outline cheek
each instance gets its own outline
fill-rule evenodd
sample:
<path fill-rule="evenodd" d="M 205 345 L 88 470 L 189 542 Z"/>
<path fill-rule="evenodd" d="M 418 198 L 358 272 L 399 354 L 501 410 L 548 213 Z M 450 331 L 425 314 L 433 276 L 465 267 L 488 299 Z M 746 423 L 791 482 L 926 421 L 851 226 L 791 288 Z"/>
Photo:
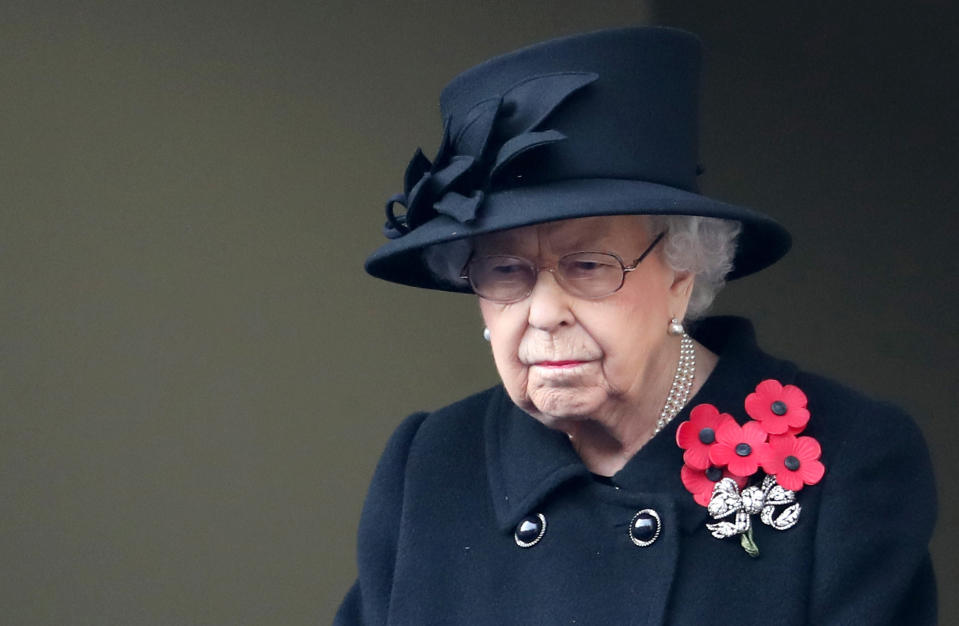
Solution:
<path fill-rule="evenodd" d="M 496 368 L 510 396 L 519 404 L 520 397 L 525 397 L 528 369 L 519 360 L 518 355 L 519 347 L 526 329 L 526 314 L 515 305 L 499 305 L 480 300 L 480 310 L 486 326 L 490 331 L 490 342 Z"/>
<path fill-rule="evenodd" d="M 490 340 L 494 353 L 498 360 L 509 353 L 516 354 L 520 342 L 525 331 L 526 315 L 521 312 L 516 305 L 502 305 L 488 302 L 480 299 L 480 309 L 485 326 L 490 330 Z"/>
<path fill-rule="evenodd" d="M 516 360 L 514 350 L 506 349 L 498 349 L 494 345 L 493 355 L 496 368 L 501 380 L 509 395 L 517 405 L 523 406 L 526 404 L 528 376 L 528 369 Z"/>
<path fill-rule="evenodd" d="M 656 301 L 639 299 L 622 301 L 614 306 L 596 310 L 591 317 L 584 313 L 580 319 L 586 330 L 599 346 L 604 354 L 604 372 L 613 388 L 621 387 L 646 370 L 646 366 L 666 337 L 666 319 Z"/>

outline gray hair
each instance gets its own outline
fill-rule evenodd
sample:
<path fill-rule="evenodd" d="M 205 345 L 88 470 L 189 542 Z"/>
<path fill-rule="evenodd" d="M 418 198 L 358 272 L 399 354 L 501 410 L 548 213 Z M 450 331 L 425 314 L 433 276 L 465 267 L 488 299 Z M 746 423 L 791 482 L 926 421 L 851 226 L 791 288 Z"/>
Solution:
<path fill-rule="evenodd" d="M 674 271 L 688 271 L 695 274 L 694 286 L 689 301 L 686 314 L 688 320 L 698 319 L 704 315 L 725 283 L 725 278 L 732 269 L 736 248 L 737 238 L 742 228 L 739 221 L 697 216 L 677 215 L 649 215 L 640 217 L 646 220 L 652 232 L 664 232 L 663 252 L 665 261 Z M 472 243 L 467 239 L 429 246 L 423 254 L 426 265 L 437 279 L 448 286 L 461 290 L 469 286 L 460 275 L 472 251 Z"/>
<path fill-rule="evenodd" d="M 698 319 L 704 315 L 725 283 L 725 278 L 732 269 L 738 236 L 742 228 L 739 221 L 697 216 L 673 215 L 651 215 L 649 219 L 652 232 L 666 232 L 663 250 L 665 261 L 675 271 L 688 271 L 695 274 L 694 286 L 687 306 L 686 319 Z"/>

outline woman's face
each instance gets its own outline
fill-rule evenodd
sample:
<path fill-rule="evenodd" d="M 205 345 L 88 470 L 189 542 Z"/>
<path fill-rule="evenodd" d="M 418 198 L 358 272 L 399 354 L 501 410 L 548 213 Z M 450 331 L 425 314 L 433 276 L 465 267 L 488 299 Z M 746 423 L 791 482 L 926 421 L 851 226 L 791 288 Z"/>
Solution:
<path fill-rule="evenodd" d="M 575 297 L 561 288 L 550 271 L 540 271 L 532 293 L 520 302 L 502 304 L 479 298 L 481 312 L 489 332 L 496 367 L 510 397 L 520 407 L 550 427 L 562 429 L 567 420 L 609 420 L 623 418 L 648 405 L 661 405 L 666 398 L 658 388 L 664 379 L 668 388 L 679 355 L 675 340 L 666 334 L 671 317 L 683 318 L 693 279 L 690 274 L 673 272 L 662 258 L 660 243 L 625 280 L 620 290 L 606 297 L 594 300 Z M 571 252 L 590 251 L 614 253 L 628 265 L 642 253 L 658 234 L 649 232 L 646 220 L 635 216 L 608 216 L 559 221 L 481 236 L 476 243 L 475 255 L 504 254 L 527 258 L 540 267 L 553 267 L 560 257 Z"/>

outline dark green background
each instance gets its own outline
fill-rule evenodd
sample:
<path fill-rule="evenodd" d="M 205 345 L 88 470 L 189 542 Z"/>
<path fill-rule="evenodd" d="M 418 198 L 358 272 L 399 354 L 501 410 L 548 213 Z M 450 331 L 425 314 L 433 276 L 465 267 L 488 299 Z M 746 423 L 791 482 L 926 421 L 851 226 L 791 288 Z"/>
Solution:
<path fill-rule="evenodd" d="M 0 6 L 0 553 L 0 622 L 14 624 L 285 624 L 328 622 L 352 579 L 355 527 L 372 468 L 391 429 L 410 411 L 444 404 L 496 381 L 472 298 L 382 285 L 361 273 L 362 260 L 381 240 L 382 202 L 400 186 L 403 167 L 417 145 L 432 153 L 440 136 L 437 95 L 448 78 L 491 55 L 551 36 L 611 25 L 666 22 L 699 31 L 707 44 L 703 150 L 708 192 L 776 215 L 795 233 L 795 250 L 775 268 L 727 288 L 717 308 L 750 316 L 768 349 L 908 408 L 926 433 L 938 468 L 942 508 L 934 546 L 945 623 L 958 619 L 955 451 L 957 162 L 955 9 L 947 2 L 766 3 L 692 2 L 182 2 L 4 2 Z M 891 494 L 882 507 L 909 505 L 909 494 Z"/>

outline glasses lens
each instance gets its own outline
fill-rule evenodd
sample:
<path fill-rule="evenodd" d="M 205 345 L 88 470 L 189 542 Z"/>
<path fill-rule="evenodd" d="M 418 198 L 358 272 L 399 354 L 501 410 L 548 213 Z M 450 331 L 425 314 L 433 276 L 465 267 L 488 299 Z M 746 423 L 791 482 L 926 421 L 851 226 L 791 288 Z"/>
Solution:
<path fill-rule="evenodd" d="M 603 253 L 582 252 L 566 255 L 560 259 L 557 269 L 558 278 L 562 281 L 564 287 L 570 292 L 581 297 L 596 298 L 610 295 L 621 287 L 624 275 L 622 264 L 615 256 Z"/>
<path fill-rule="evenodd" d="M 470 262 L 468 274 L 473 291 L 483 298 L 497 302 L 511 302 L 521 300 L 527 296 L 535 283 L 536 269 L 529 261 L 518 257 L 506 256 L 484 256 L 475 258 Z"/>

